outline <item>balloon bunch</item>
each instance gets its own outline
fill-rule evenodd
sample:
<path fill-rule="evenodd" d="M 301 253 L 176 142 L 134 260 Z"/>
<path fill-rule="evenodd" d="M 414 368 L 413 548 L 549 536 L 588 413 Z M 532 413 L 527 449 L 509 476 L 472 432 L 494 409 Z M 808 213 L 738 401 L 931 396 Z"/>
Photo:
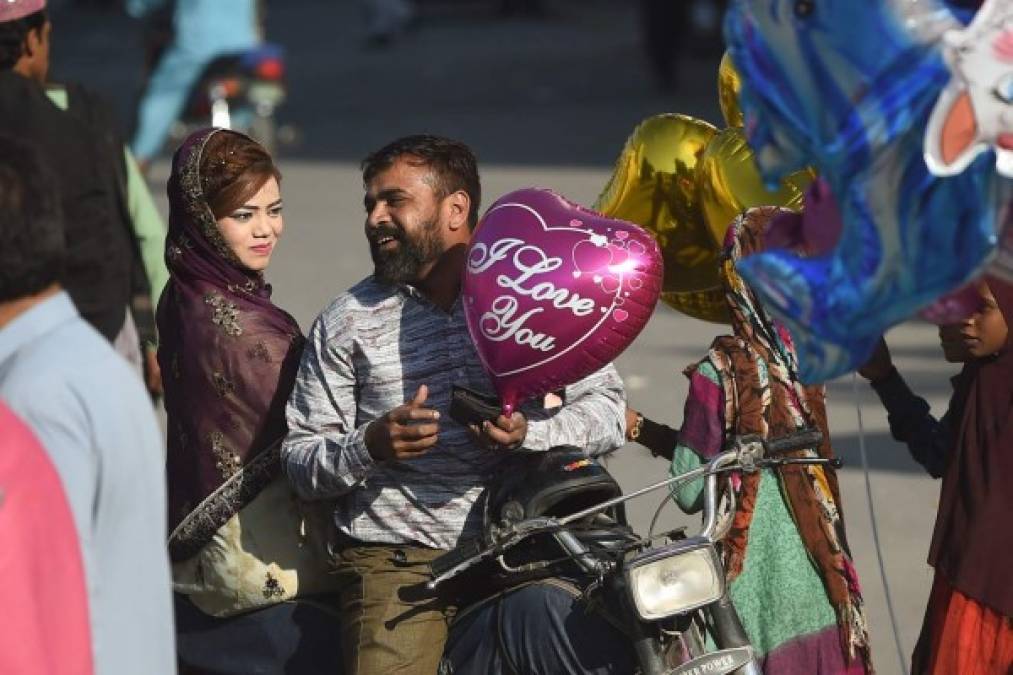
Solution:
<path fill-rule="evenodd" d="M 742 116 L 737 105 L 739 77 L 727 56 L 719 67 L 718 86 L 721 111 L 729 127 L 720 130 L 707 122 L 682 114 L 662 114 L 647 119 L 634 129 L 617 161 L 615 171 L 593 207 L 602 214 L 636 223 L 655 235 L 662 252 L 665 271 L 661 298 L 666 304 L 692 317 L 723 323 L 729 318 L 719 277 L 717 260 L 728 225 L 745 209 L 761 205 L 777 205 L 797 210 L 801 208 L 803 191 L 812 178 L 810 170 L 801 171 L 787 177 L 773 190 L 768 190 L 755 167 L 753 156 L 741 127 Z"/>
<path fill-rule="evenodd" d="M 653 313 L 661 289 L 662 259 L 654 238 L 636 225 L 593 213 L 549 190 L 531 188 L 514 191 L 500 198 L 484 214 L 471 238 L 462 285 L 462 300 L 468 329 L 480 358 L 498 393 L 505 415 L 529 398 L 563 388 L 611 362 L 635 339 Z"/>
<path fill-rule="evenodd" d="M 831 251 L 836 244 L 843 228 L 840 210 L 828 184 L 821 178 L 812 183 L 803 196 L 803 208 L 801 212 L 784 211 L 770 221 L 765 240 L 768 248 L 781 248 L 800 252 L 807 256 L 822 255 Z M 930 305 L 919 311 L 919 317 L 939 326 L 959 322 L 981 308 L 981 298 L 975 283 L 971 283 L 939 298 Z M 994 262 L 990 271 L 995 269 Z"/>
<path fill-rule="evenodd" d="M 1013 4 L 1002 0 L 986 0 L 966 29 L 950 29 L 944 37 L 943 55 L 951 72 L 950 80 L 938 98 L 927 126 L 925 140 L 925 157 L 931 172 L 941 176 L 955 175 L 965 170 L 976 157 L 990 148 L 996 152 L 996 168 L 1004 177 L 1013 178 Z"/>
<path fill-rule="evenodd" d="M 951 176 L 961 173 L 981 154 L 991 150 L 996 155 L 996 171 L 1007 179 L 1013 178 L 1013 5 L 1007 0 L 985 0 L 966 28 L 950 28 L 943 36 L 943 56 L 950 71 L 950 78 L 936 102 L 926 128 L 924 153 L 929 170 L 937 176 Z M 988 273 L 1013 282 L 1013 225 L 1011 221 L 1011 180 L 1002 180 L 1000 186 L 1001 232 L 997 256 L 989 266 Z M 943 298 L 936 304 L 954 306 L 953 298 Z"/>
<path fill-rule="evenodd" d="M 820 382 L 854 369 L 866 359 L 882 332 L 978 275 L 996 251 L 996 228 L 1002 212 L 993 150 L 974 157 L 954 154 L 967 164 L 958 175 L 942 177 L 931 174 L 924 159 L 924 140 L 931 111 L 950 75 L 941 55 L 941 35 L 960 26 L 945 7 L 934 0 L 884 0 L 880 2 L 822 2 L 733 0 L 725 19 L 726 45 L 742 78 L 739 99 L 746 130 L 762 176 L 773 182 L 806 166 L 815 166 L 837 201 L 842 226 L 837 243 L 825 255 L 804 258 L 789 250 L 771 250 L 740 261 L 739 270 L 770 312 L 784 322 L 794 335 L 803 381 Z"/>

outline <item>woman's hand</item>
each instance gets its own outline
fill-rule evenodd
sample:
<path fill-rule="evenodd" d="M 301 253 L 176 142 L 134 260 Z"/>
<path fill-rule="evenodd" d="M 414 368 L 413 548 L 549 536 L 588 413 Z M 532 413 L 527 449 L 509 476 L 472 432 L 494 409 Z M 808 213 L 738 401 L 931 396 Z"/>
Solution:
<path fill-rule="evenodd" d="M 858 374 L 869 381 L 874 383 L 883 379 L 890 375 L 894 368 L 890 352 L 885 340 L 881 337 L 868 361 L 857 370 Z"/>

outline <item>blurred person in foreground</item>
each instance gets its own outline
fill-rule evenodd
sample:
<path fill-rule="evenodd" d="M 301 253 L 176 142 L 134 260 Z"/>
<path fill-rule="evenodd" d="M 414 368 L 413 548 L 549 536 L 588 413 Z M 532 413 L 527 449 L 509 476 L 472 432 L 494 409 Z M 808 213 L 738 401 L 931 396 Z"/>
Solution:
<path fill-rule="evenodd" d="M 0 129 L 38 143 L 59 175 L 64 211 L 75 215 L 66 225 L 72 247 L 63 283 L 83 316 L 114 344 L 115 349 L 144 374 L 150 393 L 157 396 L 162 392 L 155 354 L 154 306 L 168 276 L 162 256 L 166 229 L 134 159 L 122 141 L 109 107 L 89 90 L 77 83 L 59 84 L 48 81 L 52 29 L 43 0 L 7 0 L 0 3 Z"/>
<path fill-rule="evenodd" d="M 51 460 L 26 425 L 0 400 L 0 576 L 17 581 L 7 585 L 3 593 L 5 630 L 0 631 L 0 673 L 46 675 L 91 675 L 94 671 L 91 647 L 86 587 L 77 533 L 65 494 Z"/>
<path fill-rule="evenodd" d="M 481 191 L 476 159 L 466 144 L 430 134 L 399 138 L 368 156 L 363 163 L 365 232 L 375 272 L 339 296 L 321 314 L 312 327 L 287 410 L 288 434 L 281 448 L 283 466 L 296 491 L 306 499 L 332 499 L 339 539 L 332 548 L 334 572 L 340 584 L 341 637 L 347 675 L 393 672 L 432 675 L 440 664 L 456 602 L 441 590 L 426 590 L 431 560 L 482 530 L 482 496 L 514 453 L 541 452 L 566 444 L 596 457 L 623 445 L 625 393 L 619 376 L 611 364 L 564 389 L 561 405 L 549 411 L 534 403 L 482 425 L 463 426 L 449 416 L 453 383 L 488 392 L 493 389 L 467 330 L 460 291 L 465 252 L 477 222 Z M 485 630 L 488 621 L 471 622 L 489 648 L 483 656 L 498 660 L 497 649 L 506 650 L 521 672 L 578 673 L 582 650 L 556 648 L 582 639 L 603 665 L 629 659 L 629 646 L 615 629 L 580 606 L 578 593 L 538 584 L 514 592 L 513 599 L 537 617 L 554 608 L 556 620 L 529 624 L 509 636 Z M 488 664 L 460 663 L 451 655 L 455 672 L 496 673 Z M 494 603 L 486 609 L 495 616 L 508 610 Z M 477 653 L 466 648 L 458 655 L 465 661 Z M 548 663 L 547 668 L 524 667 L 528 663 Z M 608 651 L 616 643 L 618 656 Z"/>
<path fill-rule="evenodd" d="M 169 181 L 170 231 L 165 248 L 171 276 L 158 310 L 159 356 L 165 377 L 168 447 L 169 552 L 173 565 L 179 667 L 182 675 L 240 675 L 283 672 L 293 675 L 333 675 L 340 672 L 340 651 L 333 646 L 340 627 L 334 615 L 303 599 L 329 589 L 325 556 L 318 555 L 304 526 L 303 511 L 281 471 L 277 449 L 285 433 L 285 407 L 305 341 L 293 317 L 273 303 L 265 274 L 285 228 L 279 173 L 268 151 L 245 135 L 222 129 L 206 129 L 193 133 L 176 152 Z"/>
<path fill-rule="evenodd" d="M 162 443 L 155 416 L 139 379 L 105 339 L 83 320 L 59 282 L 68 256 L 54 175 L 45 165 L 42 154 L 24 142 L 0 136 L 0 397 L 32 428 L 57 468 L 72 510 L 83 555 L 96 672 L 106 675 L 174 674 L 172 614 L 168 560 L 165 551 L 165 489 Z"/>
<path fill-rule="evenodd" d="M 163 50 L 149 77 L 138 107 L 137 124 L 131 147 L 144 172 L 161 150 L 173 123 L 181 113 L 192 88 L 208 64 L 221 55 L 251 50 L 261 42 L 257 0 L 175 0 L 172 5 L 172 35 L 170 44 Z M 165 7 L 170 0 L 125 0 L 126 11 L 135 18 L 143 18 Z"/>
<path fill-rule="evenodd" d="M 1013 510 L 1013 350 L 1008 324 L 1013 317 L 1013 286 L 991 276 L 977 285 L 981 300 L 979 308 L 963 322 L 939 328 L 945 360 L 965 365 L 952 381 L 953 393 L 946 413 L 937 421 L 925 400 L 914 394 L 896 369 L 885 341 L 880 341 L 871 359 L 858 372 L 868 379 L 886 409 L 893 439 L 907 445 L 912 456 L 933 478 L 942 478 L 941 494 L 928 560 L 936 571 L 919 638 L 912 657 L 913 675 L 1007 675 L 1013 671 L 1013 585 L 1009 577 L 1013 564 L 1013 539 L 1010 520 Z"/>

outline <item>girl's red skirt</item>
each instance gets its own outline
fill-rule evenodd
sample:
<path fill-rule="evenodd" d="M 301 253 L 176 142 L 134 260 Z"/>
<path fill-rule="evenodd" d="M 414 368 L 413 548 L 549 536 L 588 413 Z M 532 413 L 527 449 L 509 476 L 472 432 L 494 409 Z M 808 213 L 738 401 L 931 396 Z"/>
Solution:
<path fill-rule="evenodd" d="M 952 588 L 938 572 L 935 577 L 920 637 L 912 658 L 912 675 L 1013 675 L 1013 618 L 1002 615 Z"/>

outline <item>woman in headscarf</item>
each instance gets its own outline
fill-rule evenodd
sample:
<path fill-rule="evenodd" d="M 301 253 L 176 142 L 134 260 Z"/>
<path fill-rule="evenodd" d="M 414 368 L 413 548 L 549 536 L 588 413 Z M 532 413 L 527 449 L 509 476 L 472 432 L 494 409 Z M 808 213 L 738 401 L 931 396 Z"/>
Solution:
<path fill-rule="evenodd" d="M 171 278 L 158 304 L 159 360 L 164 377 L 168 443 L 169 554 L 173 563 L 180 673 L 281 672 L 287 662 L 299 673 L 336 672 L 340 661 L 332 646 L 336 625 L 312 605 L 282 602 L 321 590 L 326 568 L 302 535 L 303 515 L 281 472 L 277 450 L 286 430 L 284 407 L 295 376 L 304 341 L 296 320 L 271 302 L 271 288 L 263 277 L 283 230 L 280 175 L 269 154 L 251 138 L 228 130 L 208 129 L 193 133 L 176 152 L 168 185 L 170 222 L 165 255 Z"/>
<path fill-rule="evenodd" d="M 942 477 L 942 490 L 928 559 L 936 572 L 920 636 L 911 661 L 914 675 L 1008 675 L 1013 672 L 1013 541 L 1010 518 L 1013 513 L 1013 493 L 1009 487 L 1013 478 L 1013 348 L 1007 322 L 1013 315 L 1013 286 L 991 277 L 978 285 L 982 305 L 962 323 L 939 328 L 945 359 L 966 364 L 952 381 L 953 391 L 948 410 L 938 422 L 930 413 L 928 402 L 912 393 L 893 365 L 886 344 L 882 341 L 870 361 L 858 372 L 869 379 L 888 412 L 893 438 L 908 445 L 911 454 L 934 477 Z"/>
<path fill-rule="evenodd" d="M 834 675 L 872 672 L 867 626 L 856 573 L 847 544 L 836 476 L 831 469 L 816 465 L 791 465 L 775 470 L 764 470 L 735 478 L 736 510 L 722 548 L 730 594 L 765 673 L 780 675 Z M 690 382 L 681 430 L 646 434 L 646 443 L 675 443 L 671 469 L 673 475 L 696 468 L 721 452 L 729 438 L 753 433 L 772 440 L 803 429 L 818 428 L 824 437 L 819 448 L 788 453 L 795 456 L 832 457 L 823 387 L 804 387 L 797 378 L 797 360 L 789 332 L 768 315 L 734 267 L 742 257 L 764 250 L 764 233 L 771 219 L 782 211 L 774 206 L 748 210 L 731 224 L 727 235 L 721 273 L 734 334 L 716 338 L 706 357 L 684 371 Z M 679 489 L 674 496 L 682 509 L 693 513 L 701 508 L 702 480 Z M 650 429 L 652 423 L 630 410 L 631 436 Z M 669 454 L 665 447 L 652 447 L 654 454 Z"/>

